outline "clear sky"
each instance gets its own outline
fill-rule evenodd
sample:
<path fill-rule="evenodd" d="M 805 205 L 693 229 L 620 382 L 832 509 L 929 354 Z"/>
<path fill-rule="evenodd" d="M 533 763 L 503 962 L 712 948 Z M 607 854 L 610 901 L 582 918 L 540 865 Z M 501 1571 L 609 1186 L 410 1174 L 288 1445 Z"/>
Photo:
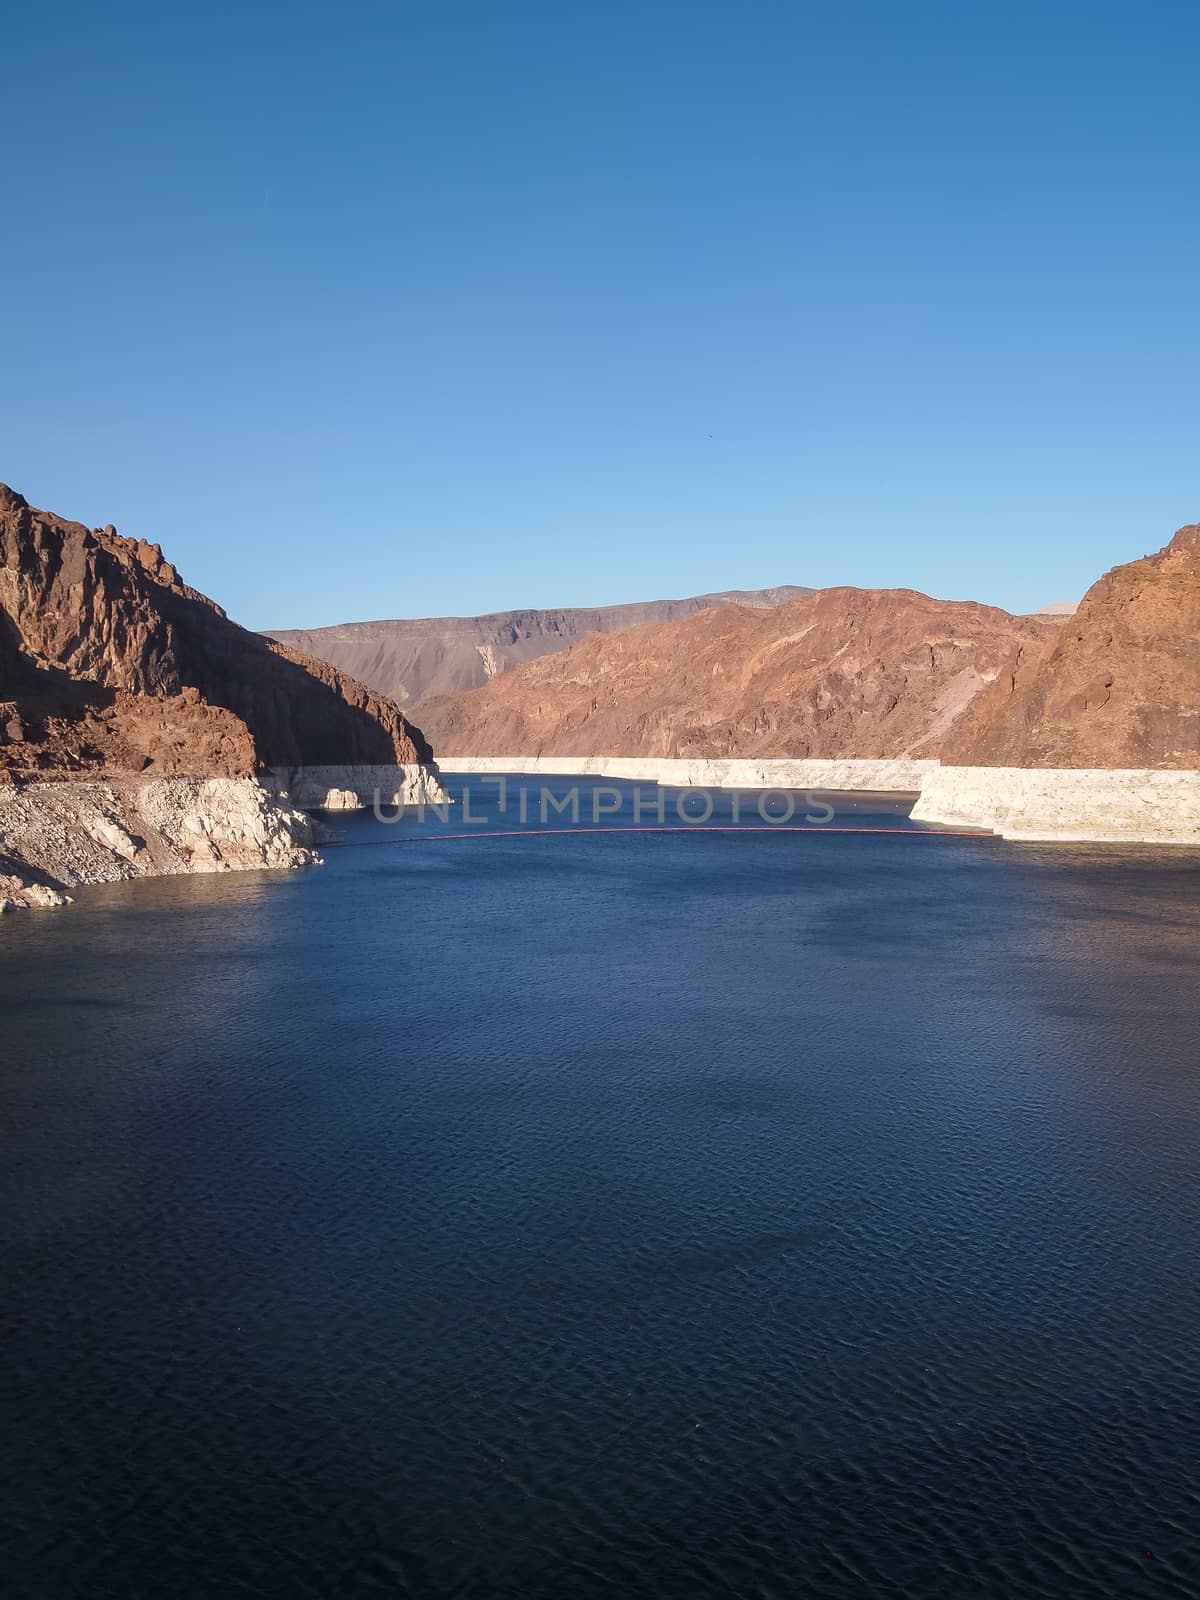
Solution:
<path fill-rule="evenodd" d="M 13 8 L 4 25 L 5 128 L 2 140 L 4 375 L 0 405 L 0 475 L 40 506 L 159 540 L 186 577 L 250 626 L 308 626 L 358 618 L 617 601 L 775 583 L 901 585 L 1022 608 L 1077 595 L 1106 567 L 1162 545 L 1179 523 L 1200 519 L 1200 8 L 1193 4 L 1035 3 L 580 0 L 134 7 L 115 3 Z"/>

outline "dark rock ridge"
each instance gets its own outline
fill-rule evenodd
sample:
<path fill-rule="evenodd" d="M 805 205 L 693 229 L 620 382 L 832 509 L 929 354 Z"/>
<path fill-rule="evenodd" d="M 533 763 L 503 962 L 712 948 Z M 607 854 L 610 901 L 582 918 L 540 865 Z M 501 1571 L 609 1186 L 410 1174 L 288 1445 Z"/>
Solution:
<path fill-rule="evenodd" d="M 1160 552 L 1112 569 L 1090 589 L 1077 610 L 1040 649 L 1023 649 L 956 728 L 943 753 L 943 760 L 966 765 L 1090 768 L 1200 768 L 1200 524 L 1182 527 Z"/>
<path fill-rule="evenodd" d="M 425 702 L 421 718 L 441 755 L 599 755 L 732 758 L 848 758 L 935 757 L 972 700 L 1022 651 L 1036 651 L 1054 624 L 969 602 L 943 602 L 910 590 L 827 589 L 765 611 L 727 605 L 686 619 L 587 638 L 567 651 L 526 664 L 469 693 Z"/>
<path fill-rule="evenodd" d="M 185 584 L 157 545 L 121 536 L 112 526 L 95 530 L 33 508 L 16 492 L 0 484 L 0 768 L 11 775 L 106 768 L 156 775 L 249 776 L 273 767 L 418 764 L 431 760 L 429 744 L 393 703 L 327 663 L 237 626 L 214 602 Z"/>
<path fill-rule="evenodd" d="M 520 664 L 565 649 L 590 633 L 610 633 L 643 623 L 677 621 L 715 606 L 735 604 L 753 608 L 769 608 L 814 592 L 794 585 L 756 590 L 729 591 L 675 600 L 657 600 L 604 607 L 506 611 L 478 616 L 368 621 L 315 629 L 270 631 L 269 636 L 326 660 L 402 704 L 415 706 L 428 698 L 471 689 Z"/>

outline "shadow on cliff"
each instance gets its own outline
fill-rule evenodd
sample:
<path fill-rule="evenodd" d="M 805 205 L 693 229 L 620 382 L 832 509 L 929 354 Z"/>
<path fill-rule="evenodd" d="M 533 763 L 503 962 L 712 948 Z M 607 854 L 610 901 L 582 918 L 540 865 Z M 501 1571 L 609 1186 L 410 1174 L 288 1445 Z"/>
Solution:
<path fill-rule="evenodd" d="M 0 626 L 0 680 L 24 706 L 37 697 L 51 713 L 67 718 L 105 709 L 122 690 L 169 706 L 184 690 L 193 690 L 206 707 L 232 714 L 248 733 L 253 749 L 245 754 L 258 768 L 431 763 L 432 752 L 421 731 L 408 723 L 395 703 L 329 665 L 238 626 L 214 602 L 182 582 L 157 545 L 121 537 L 114 528 L 91 529 L 30 507 L 19 494 L 0 486 L 0 567 L 4 580 L 4 613 Z M 174 728 L 172 746 L 175 764 L 186 755 L 196 729 Z M 28 658 L 55 664 L 44 672 Z"/>
<path fill-rule="evenodd" d="M 155 605 L 173 637 L 175 663 L 180 685 L 194 686 L 208 703 L 226 708 L 242 719 L 250 731 L 263 767 L 357 764 L 384 765 L 408 761 L 431 762 L 432 751 L 418 728 L 409 726 L 392 704 L 320 662 L 293 659 L 293 652 L 239 626 L 211 605 L 149 579 Z"/>
<path fill-rule="evenodd" d="M 0 850 L 0 878 L 11 876 L 26 884 L 32 884 L 61 891 L 68 885 L 62 880 L 22 859 Z"/>
<path fill-rule="evenodd" d="M 48 717 L 79 719 L 89 712 L 100 713 L 112 708 L 117 692 L 90 679 L 73 677 L 67 670 L 37 661 L 24 652 L 22 634 L 10 614 L 0 605 L 0 701 L 16 702 L 21 721 L 38 726 Z"/>

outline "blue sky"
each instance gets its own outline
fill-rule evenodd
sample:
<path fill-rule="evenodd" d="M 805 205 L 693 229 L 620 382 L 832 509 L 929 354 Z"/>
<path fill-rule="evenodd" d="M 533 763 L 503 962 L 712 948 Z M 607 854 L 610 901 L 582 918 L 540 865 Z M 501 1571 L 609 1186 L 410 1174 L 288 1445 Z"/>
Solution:
<path fill-rule="evenodd" d="M 185 576 L 250 626 L 308 626 L 357 618 L 625 600 L 774 583 L 902 585 L 1021 608 L 1079 594 L 1105 567 L 1157 547 L 1200 512 L 1200 134 L 1195 114 L 1200 8 L 1188 4 L 738 3 L 447 3 L 23 7 L 5 22 L 6 125 L 0 155 L 6 222 L 0 269 L 5 315 L 0 474 L 37 505 L 160 540 Z"/>

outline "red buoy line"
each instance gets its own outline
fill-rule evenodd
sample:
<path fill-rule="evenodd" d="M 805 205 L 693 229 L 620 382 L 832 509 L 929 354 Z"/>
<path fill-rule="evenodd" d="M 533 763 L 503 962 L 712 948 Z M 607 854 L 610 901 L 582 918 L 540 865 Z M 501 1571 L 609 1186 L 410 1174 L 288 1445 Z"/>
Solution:
<path fill-rule="evenodd" d="M 367 847 L 386 844 L 398 845 L 449 841 L 573 835 L 646 833 L 757 832 L 776 834 L 838 834 L 918 837 L 993 838 L 992 834 L 982 830 L 922 829 L 841 825 L 792 826 L 784 824 L 738 824 L 607 825 L 559 828 L 543 827 L 514 830 L 481 829 L 477 832 L 433 833 L 410 834 L 405 837 L 326 841 L 330 847 Z"/>

